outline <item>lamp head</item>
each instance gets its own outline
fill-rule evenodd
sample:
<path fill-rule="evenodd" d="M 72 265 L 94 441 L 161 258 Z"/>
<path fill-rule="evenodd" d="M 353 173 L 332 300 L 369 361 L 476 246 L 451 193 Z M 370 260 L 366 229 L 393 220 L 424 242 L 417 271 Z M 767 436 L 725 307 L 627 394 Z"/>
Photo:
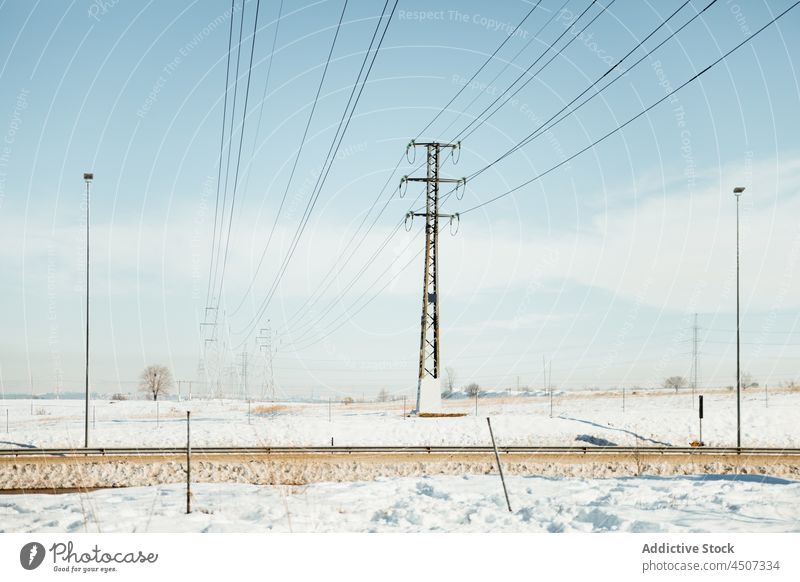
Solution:
<path fill-rule="evenodd" d="M 746 187 L 735 187 L 733 190 L 733 192 L 737 197 L 741 195 L 744 192 L 745 188 Z"/>
<path fill-rule="evenodd" d="M 83 175 L 83 179 L 87 182 L 89 182 L 93 180 L 93 173 L 84 173 Z"/>

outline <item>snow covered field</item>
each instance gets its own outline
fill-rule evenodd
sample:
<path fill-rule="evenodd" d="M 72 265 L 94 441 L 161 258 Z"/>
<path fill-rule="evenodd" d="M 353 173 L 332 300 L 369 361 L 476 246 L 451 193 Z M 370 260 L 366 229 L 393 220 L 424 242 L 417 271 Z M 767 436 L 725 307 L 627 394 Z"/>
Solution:
<path fill-rule="evenodd" d="M 499 478 L 495 476 L 425 477 L 336 484 L 323 483 L 299 487 L 260 486 L 236 484 L 206 484 L 194 486 L 194 513 L 185 515 L 185 488 L 179 485 L 97 491 L 89 494 L 0 496 L 0 532 L 287 532 L 407 532 L 430 531 L 463 532 L 800 532 L 800 482 L 757 476 L 718 476 L 655 478 L 590 479 L 586 480 L 533 477 L 510 477 L 508 483 L 513 512 L 507 511 Z"/>
<path fill-rule="evenodd" d="M 800 531 L 800 482 L 759 475 L 744 475 L 589 479 L 512 476 L 508 478 L 513 514 L 507 511 L 497 475 L 438 476 L 432 477 L 404 477 L 371 482 L 319 483 L 303 486 L 263 486 L 227 483 L 193 485 L 195 513 L 184 516 L 185 496 L 183 485 L 164 485 L 61 495 L 0 495 L 0 531 L 78 532 L 237 531 L 400 531 L 563 532 L 619 531 L 638 532 L 775 532 Z M 684 446 L 697 437 L 697 413 L 688 394 L 627 394 L 623 412 L 621 394 L 562 394 L 555 397 L 551 418 L 549 398 L 540 396 L 481 398 L 476 417 L 474 400 L 448 401 L 445 408 L 469 414 L 459 418 L 404 418 L 403 403 L 308 404 L 225 401 L 159 402 L 129 401 L 93 400 L 90 409 L 90 445 L 95 446 L 182 446 L 185 442 L 185 411 L 191 409 L 193 445 L 327 445 L 333 437 L 337 445 L 488 444 L 489 438 L 485 417 L 491 415 L 498 443 L 510 445 L 587 444 L 595 443 Z M 83 406 L 79 400 L 6 400 L 0 404 L 0 447 L 81 447 L 83 443 Z M 768 404 L 763 393 L 746 393 L 742 408 L 743 445 L 800 447 L 800 392 L 770 393 Z M 735 444 L 735 395 L 727 390 L 705 394 L 704 440 L 710 445 Z"/>
<path fill-rule="evenodd" d="M 551 418 L 549 398 L 543 396 L 480 398 L 476 417 L 474 400 L 446 401 L 446 411 L 468 413 L 462 418 L 404 418 L 403 402 L 339 404 L 317 403 L 250 403 L 231 400 L 161 401 L 155 402 L 94 400 L 90 407 L 90 446 L 181 446 L 185 444 L 185 410 L 191 410 L 193 445 L 294 445 L 329 446 L 332 437 L 336 445 L 450 445 L 489 444 L 485 417 L 490 415 L 499 445 L 561 445 L 604 442 L 620 445 L 664 445 L 685 446 L 698 437 L 697 411 L 688 392 L 675 395 L 662 391 L 627 395 L 623 412 L 621 393 L 563 394 L 555 396 Z M 0 403 L 0 447 L 83 447 L 83 402 L 75 400 L 6 400 Z M 742 401 L 742 445 L 747 446 L 773 446 L 800 447 L 800 392 L 770 393 L 746 391 Z M 706 394 L 703 439 L 710 446 L 736 445 L 735 392 L 722 390 Z"/>

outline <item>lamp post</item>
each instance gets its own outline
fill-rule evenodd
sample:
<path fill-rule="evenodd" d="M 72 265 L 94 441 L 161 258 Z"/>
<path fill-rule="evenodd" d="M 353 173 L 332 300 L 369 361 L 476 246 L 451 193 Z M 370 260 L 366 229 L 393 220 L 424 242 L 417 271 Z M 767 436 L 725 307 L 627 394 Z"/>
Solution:
<path fill-rule="evenodd" d="M 736 332 L 737 354 L 736 377 L 737 375 L 737 448 L 741 448 L 741 385 L 740 362 L 740 320 L 739 277 L 739 200 L 741 195 L 744 191 L 746 187 L 736 187 L 732 190 L 736 198 Z"/>
<path fill-rule="evenodd" d="M 83 178 L 86 184 L 86 236 L 87 240 L 86 249 L 86 324 L 85 337 L 86 341 L 85 376 L 85 448 L 88 448 L 89 442 L 89 256 L 89 241 L 90 215 L 89 211 L 90 205 L 90 184 L 93 179 L 93 173 L 84 173 Z"/>

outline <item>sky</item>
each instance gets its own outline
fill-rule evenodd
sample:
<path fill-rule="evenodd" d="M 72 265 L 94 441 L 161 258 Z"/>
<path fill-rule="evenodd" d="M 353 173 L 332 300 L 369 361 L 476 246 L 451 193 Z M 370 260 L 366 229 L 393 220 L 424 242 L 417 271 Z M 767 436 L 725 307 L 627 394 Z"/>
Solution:
<path fill-rule="evenodd" d="M 194 393 L 260 396 L 267 390 L 270 336 L 275 390 L 280 396 L 411 395 L 416 387 L 424 239 L 419 218 L 404 225 L 405 213 L 421 209 L 421 185 L 399 180 L 425 172 L 423 150 L 406 152 L 411 139 L 462 143 L 457 155 L 443 157 L 441 176 L 460 179 L 481 170 L 564 111 L 563 120 L 442 199 L 442 213 L 463 213 L 440 237 L 441 367 L 451 369 L 458 387 L 473 381 L 488 389 L 544 386 L 547 367 L 552 385 L 561 389 L 660 385 L 667 376 L 691 376 L 696 313 L 699 386 L 729 386 L 736 382 L 736 185 L 747 188 L 739 201 L 740 223 L 742 369 L 763 386 L 799 380 L 800 130 L 798 75 L 800 8 L 755 33 L 793 3 L 717 1 L 676 33 L 710 1 L 559 0 L 455 3 L 400 0 L 389 20 L 394 2 L 262 0 L 202 0 L 162 3 L 126 0 L 4 1 L 0 3 L 0 385 L 3 394 L 79 391 L 84 381 L 86 212 L 84 172 L 94 172 L 90 198 L 90 341 L 92 389 L 99 393 L 132 392 L 145 365 L 166 364 L 176 379 L 194 382 Z M 324 163 L 340 126 L 346 129 L 328 171 Z M 663 98 L 657 105 L 593 147 L 593 143 Z M 310 213 L 291 257 L 292 242 L 310 207 Z M 706 71 L 707 66 L 743 41 L 743 46 Z"/>

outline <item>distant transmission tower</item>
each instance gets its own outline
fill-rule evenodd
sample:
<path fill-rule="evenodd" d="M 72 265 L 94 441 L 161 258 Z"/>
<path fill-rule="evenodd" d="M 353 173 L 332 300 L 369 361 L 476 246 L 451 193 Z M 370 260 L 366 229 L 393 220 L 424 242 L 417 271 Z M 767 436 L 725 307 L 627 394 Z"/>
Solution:
<path fill-rule="evenodd" d="M 425 410 L 435 410 L 441 407 L 441 399 L 439 381 L 441 368 L 440 363 L 440 323 L 438 281 L 438 250 L 439 218 L 448 218 L 452 225 L 454 219 L 458 220 L 458 214 L 439 214 L 439 184 L 444 183 L 463 183 L 461 179 L 439 178 L 441 150 L 449 148 L 456 151 L 461 145 L 434 142 L 418 143 L 411 141 L 409 148 L 422 147 L 426 148 L 427 160 L 427 177 L 404 177 L 402 181 L 415 182 L 424 182 L 426 186 L 426 207 L 424 213 L 409 212 L 406 218 L 413 221 L 413 217 L 420 216 L 425 217 L 425 263 L 424 268 L 419 363 L 418 386 L 416 400 L 416 414 Z"/>
<path fill-rule="evenodd" d="M 693 337 L 693 354 L 692 375 L 692 379 L 691 383 L 692 387 L 692 401 L 694 406 L 696 395 L 698 376 L 698 334 L 697 313 L 694 314 Z"/>
<path fill-rule="evenodd" d="M 249 352 L 245 351 L 241 353 L 242 362 L 241 363 L 242 370 L 243 392 L 243 399 L 247 401 L 248 395 L 247 373 L 248 367 L 248 353 Z"/>
<path fill-rule="evenodd" d="M 222 397 L 223 371 L 223 361 L 217 337 L 218 324 L 217 319 L 219 311 L 216 307 L 207 306 L 204 310 L 203 320 L 200 324 L 203 341 L 199 367 L 202 366 L 202 371 L 205 378 L 206 390 L 208 398 Z M 209 353 L 213 348 L 213 352 L 210 356 Z"/>
<path fill-rule="evenodd" d="M 259 335 L 256 338 L 259 344 L 259 348 L 265 352 L 265 361 L 264 384 L 262 388 L 262 399 L 267 393 L 273 402 L 275 399 L 275 388 L 273 364 L 273 354 L 272 331 L 268 320 L 268 327 L 260 329 Z"/>

